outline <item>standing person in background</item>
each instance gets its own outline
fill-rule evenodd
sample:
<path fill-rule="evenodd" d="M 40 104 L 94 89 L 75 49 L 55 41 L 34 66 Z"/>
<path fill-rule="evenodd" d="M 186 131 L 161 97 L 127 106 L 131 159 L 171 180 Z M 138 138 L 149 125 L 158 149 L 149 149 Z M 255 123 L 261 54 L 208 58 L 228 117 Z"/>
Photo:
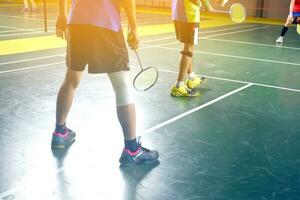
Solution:
<path fill-rule="evenodd" d="M 200 10 L 201 6 L 205 6 L 211 12 L 213 8 L 208 0 L 172 0 L 172 19 L 174 23 L 176 34 L 176 38 L 183 44 L 183 48 L 181 52 L 181 56 L 179 66 L 179 72 L 175 83 L 171 89 L 171 96 L 176 97 L 192 97 L 199 96 L 199 92 L 195 91 L 195 89 L 200 87 L 206 80 L 204 77 L 200 77 L 195 74 L 193 67 L 192 61 L 194 46 L 198 44 L 199 27 L 200 19 Z M 224 1 L 218 0 L 217 2 L 221 4 Z"/>
<path fill-rule="evenodd" d="M 276 44 L 282 44 L 283 42 L 284 37 L 286 34 L 289 28 L 292 24 L 299 24 L 300 16 L 300 0 L 291 0 L 290 5 L 289 14 L 287 18 L 286 22 L 282 29 L 281 34 L 277 40 L 276 39 Z"/>
<path fill-rule="evenodd" d="M 34 0 L 28 0 L 23 0 L 24 5 L 23 10 L 24 12 L 35 11 L 36 11 L 36 4 Z M 29 1 L 30 1 L 31 5 L 31 9 L 29 6 Z"/>

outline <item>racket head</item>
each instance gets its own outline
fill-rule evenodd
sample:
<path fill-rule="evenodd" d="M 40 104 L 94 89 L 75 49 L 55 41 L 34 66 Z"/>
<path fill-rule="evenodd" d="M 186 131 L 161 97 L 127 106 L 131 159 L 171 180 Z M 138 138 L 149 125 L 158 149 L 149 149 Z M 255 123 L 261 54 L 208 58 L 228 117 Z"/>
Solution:
<path fill-rule="evenodd" d="M 241 23 L 245 21 L 246 17 L 247 16 L 245 7 L 242 4 L 238 3 L 234 3 L 233 5 L 232 3 L 230 10 L 230 14 L 229 12 L 232 21 L 235 23 Z"/>
<path fill-rule="evenodd" d="M 149 67 L 142 70 L 134 77 L 133 84 L 134 88 L 138 91 L 146 91 L 152 87 L 154 86 L 158 79 L 158 71 L 156 68 L 152 67 Z"/>

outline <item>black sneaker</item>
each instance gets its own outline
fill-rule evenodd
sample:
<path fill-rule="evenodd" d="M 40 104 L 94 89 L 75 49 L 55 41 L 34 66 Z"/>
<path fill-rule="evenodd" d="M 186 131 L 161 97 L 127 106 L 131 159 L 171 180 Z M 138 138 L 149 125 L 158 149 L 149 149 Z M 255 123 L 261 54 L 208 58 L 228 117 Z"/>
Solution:
<path fill-rule="evenodd" d="M 123 166 L 132 166 L 140 164 L 153 163 L 158 161 L 159 154 L 158 153 L 156 150 L 150 150 L 141 146 L 140 136 L 137 140 L 138 142 L 139 148 L 134 152 L 132 152 L 128 149 L 126 149 L 124 148 L 121 156 L 119 160 L 120 164 Z"/>
<path fill-rule="evenodd" d="M 65 149 L 69 147 L 73 142 L 75 142 L 76 133 L 73 131 L 67 128 L 66 132 L 64 133 L 54 132 L 52 136 L 51 148 L 54 149 Z"/>

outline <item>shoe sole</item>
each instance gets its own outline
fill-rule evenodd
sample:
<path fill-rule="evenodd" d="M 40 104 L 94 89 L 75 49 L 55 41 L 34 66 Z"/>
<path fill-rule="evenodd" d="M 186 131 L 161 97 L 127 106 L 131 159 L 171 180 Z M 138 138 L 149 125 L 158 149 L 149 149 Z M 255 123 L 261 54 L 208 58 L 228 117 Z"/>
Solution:
<path fill-rule="evenodd" d="M 75 141 L 75 138 L 74 138 L 70 140 L 68 144 L 64 145 L 57 145 L 51 144 L 51 149 L 56 150 L 61 150 L 69 148 Z"/>
<path fill-rule="evenodd" d="M 158 159 L 157 159 L 153 161 L 147 161 L 140 163 L 128 164 L 120 163 L 120 166 L 125 167 L 130 167 L 146 164 L 152 164 L 158 162 Z"/>

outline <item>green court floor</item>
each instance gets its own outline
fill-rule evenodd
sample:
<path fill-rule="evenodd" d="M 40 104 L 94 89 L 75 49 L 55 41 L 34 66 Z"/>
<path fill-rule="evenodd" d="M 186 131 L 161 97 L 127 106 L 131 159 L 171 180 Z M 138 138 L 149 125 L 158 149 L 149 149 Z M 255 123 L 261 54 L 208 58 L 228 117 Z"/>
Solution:
<path fill-rule="evenodd" d="M 157 84 L 147 92 L 133 92 L 137 110 L 137 129 L 145 146 L 158 150 L 160 154 L 160 162 L 156 164 L 127 168 L 119 167 L 118 159 L 123 145 L 121 128 L 118 123 L 115 111 L 114 94 L 107 75 L 84 75 L 82 82 L 78 89 L 68 121 L 68 126 L 77 131 L 77 139 L 68 152 L 52 152 L 50 148 L 51 134 L 54 128 L 56 95 L 65 74 L 65 48 L 59 48 L 0 56 L 0 164 L 0 200 L 42 199 L 57 200 L 89 199 L 138 200 L 291 200 L 300 199 L 300 160 L 298 154 L 300 147 L 300 72 L 299 67 L 300 37 L 292 27 L 288 33 L 283 46 L 279 47 L 274 44 L 280 30 L 280 26 L 264 24 L 245 23 L 235 25 L 219 26 L 201 29 L 199 43 L 194 52 L 194 68 L 199 75 L 207 77 L 208 81 L 199 90 L 202 96 L 195 98 L 174 98 L 170 96 L 170 89 L 176 78 L 181 45 L 176 41 L 174 33 L 167 33 L 142 36 L 139 54 L 144 65 L 158 67 L 159 77 Z M 21 6 L 15 6 L 8 9 L 0 6 L 0 40 L 4 41 L 14 39 L 53 35 L 53 29 L 56 9 L 50 6 L 50 33 L 43 33 L 42 21 L 29 19 L 20 12 Z M 138 13 L 138 22 L 147 25 L 169 23 L 170 16 L 158 14 Z M 130 50 L 131 77 L 139 71 L 138 63 L 134 54 Z M 38 12 L 35 19 L 41 19 L 42 15 Z"/>

